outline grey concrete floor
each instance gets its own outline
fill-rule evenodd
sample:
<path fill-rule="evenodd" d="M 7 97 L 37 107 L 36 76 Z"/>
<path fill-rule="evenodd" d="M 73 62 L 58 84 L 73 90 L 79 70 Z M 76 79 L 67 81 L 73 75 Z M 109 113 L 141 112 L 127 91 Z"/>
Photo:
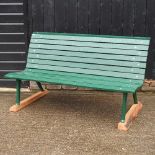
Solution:
<path fill-rule="evenodd" d="M 0 111 L 0 155 L 118 155 L 155 155 L 155 94 L 151 93 L 139 93 L 139 98 L 143 103 L 144 107 L 142 112 L 133 124 L 128 132 L 121 132 L 117 130 L 117 123 L 119 122 L 121 103 L 121 95 L 114 93 L 107 93 L 99 91 L 51 91 L 48 95 L 34 103 L 18 113 L 13 113 L 9 112 L 9 107 L 15 103 L 15 93 L 0 93 L 0 102 L 1 106 Z M 133 102 L 131 96 L 129 96 L 128 107 L 129 108 Z M 30 95 L 29 93 L 22 93 L 22 97 L 24 98 Z"/>

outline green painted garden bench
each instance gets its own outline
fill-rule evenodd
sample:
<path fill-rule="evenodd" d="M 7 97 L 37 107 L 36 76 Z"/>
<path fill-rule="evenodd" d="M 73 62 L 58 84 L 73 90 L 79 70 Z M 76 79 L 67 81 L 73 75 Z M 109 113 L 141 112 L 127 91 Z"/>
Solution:
<path fill-rule="evenodd" d="M 121 120 L 117 127 L 121 130 L 127 130 L 132 121 L 135 118 L 142 108 L 142 104 L 137 100 L 137 96 L 136 92 L 143 84 L 150 38 L 144 37 L 123 37 L 117 36 L 95 35 L 74 34 L 56 33 L 50 33 L 43 32 L 39 33 L 33 33 L 30 42 L 27 63 L 25 70 L 20 72 L 10 73 L 5 75 L 6 78 L 16 79 L 16 104 L 10 108 L 10 111 L 18 111 L 29 104 L 48 93 L 48 91 L 43 89 L 40 82 L 44 82 L 54 84 L 59 84 L 83 87 L 92 88 L 99 90 L 114 92 L 119 92 L 123 94 Z M 21 80 L 35 81 L 40 89 L 39 92 L 24 100 L 20 102 L 20 94 Z M 129 110 L 126 114 L 126 106 L 128 92 L 133 94 L 134 103 Z"/>

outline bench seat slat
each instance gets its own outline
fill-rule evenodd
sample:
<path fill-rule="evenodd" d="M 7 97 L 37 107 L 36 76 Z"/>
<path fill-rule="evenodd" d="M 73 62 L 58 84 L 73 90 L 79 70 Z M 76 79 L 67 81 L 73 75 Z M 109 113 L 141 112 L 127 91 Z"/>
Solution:
<path fill-rule="evenodd" d="M 89 35 L 85 34 L 86 35 L 76 34 L 77 35 L 73 34 L 67 34 L 63 33 L 65 34 L 60 33 L 62 34 L 56 33 L 49 33 L 49 36 L 48 33 L 34 33 L 33 36 L 33 38 L 40 38 L 51 39 L 55 38 L 53 39 L 63 40 L 61 39 L 66 40 L 68 40 L 83 41 L 101 42 L 103 43 L 104 42 L 121 43 L 129 44 L 133 44 L 148 45 L 149 43 L 149 38 L 147 37 L 130 37 L 132 36 L 128 37 L 116 36 L 100 35 L 96 35 L 98 36 L 93 35 Z"/>
<path fill-rule="evenodd" d="M 140 62 L 136 62 L 132 61 L 134 62 L 127 61 L 111 60 L 90 58 L 85 58 L 71 57 L 63 56 L 49 55 L 45 55 L 44 54 L 43 59 L 47 60 L 51 59 L 52 60 L 64 61 L 71 62 L 77 62 L 96 64 L 108 65 L 121 66 L 136 67 L 140 68 L 144 68 L 146 67 L 146 63 Z M 41 59 L 40 55 L 32 54 L 30 53 L 28 56 L 29 58 L 34 58 Z M 31 61 L 33 59 L 29 60 Z"/>
<path fill-rule="evenodd" d="M 52 72 L 50 72 L 48 76 L 48 74 L 39 73 L 35 74 L 35 72 L 30 72 L 22 71 L 24 72 L 15 73 L 11 73 L 6 76 L 9 78 L 15 78 L 15 77 L 19 79 L 21 78 L 25 80 L 35 80 L 45 82 L 47 82 L 59 84 L 64 84 L 76 86 L 88 87 L 89 88 L 103 89 L 108 91 L 112 91 L 114 90 L 120 92 L 125 91 L 129 92 L 133 92 L 142 85 L 136 84 L 134 84 L 134 85 L 130 83 L 131 84 L 127 83 L 122 85 L 121 81 L 116 83 L 105 81 L 104 80 L 102 81 L 94 80 L 92 83 L 92 79 L 90 82 L 86 77 L 86 80 L 83 76 L 83 74 L 81 74 L 81 77 L 74 77 L 70 76 L 70 78 L 68 78 L 64 76 L 56 75 L 52 75 Z"/>
<path fill-rule="evenodd" d="M 148 48 L 148 46 L 139 45 L 135 45 L 121 44 L 104 43 L 100 43 L 88 42 L 79 42 L 73 41 L 57 40 L 52 40 L 38 39 L 34 39 L 30 41 L 32 42 L 30 43 L 34 43 L 33 46 L 36 45 L 36 47 L 38 47 L 42 45 L 40 44 L 45 44 L 49 46 L 52 45 L 64 45 L 78 47 L 91 47 L 96 48 L 94 47 L 99 48 L 106 48 L 119 49 L 123 49 L 138 50 L 147 50 Z"/>
<path fill-rule="evenodd" d="M 84 74 L 87 73 L 85 74 L 95 75 L 106 76 L 115 77 L 119 77 L 123 78 L 126 77 L 132 79 L 143 79 L 144 77 L 144 75 L 140 75 L 128 73 L 122 73 L 118 72 L 106 71 L 87 69 L 77 68 L 66 67 L 56 66 L 45 65 L 31 64 L 32 65 L 27 65 L 28 68 L 33 68 L 38 69 L 36 68 L 44 69 L 61 71 L 73 73 L 73 72 L 78 73 Z"/>
<path fill-rule="evenodd" d="M 116 60 L 120 60 L 135 61 L 144 62 L 146 61 L 146 57 L 139 56 L 138 58 L 138 56 L 134 57 L 130 55 L 122 55 L 124 54 L 120 55 L 110 54 L 94 53 L 91 53 L 91 54 L 87 52 L 79 52 L 75 51 L 77 52 L 70 51 L 56 50 L 52 50 L 38 49 L 34 50 L 30 49 L 29 51 L 31 54 L 40 55 L 43 59 L 44 55 L 53 55 L 66 56 L 79 57 L 94 58 L 100 58 L 107 59 Z"/>
<path fill-rule="evenodd" d="M 103 76 L 91 75 L 91 76 L 86 74 L 82 74 L 82 77 L 90 80 L 104 81 L 115 82 L 120 82 L 120 80 L 122 84 L 130 83 L 134 84 L 138 84 L 139 85 L 143 83 L 143 80 L 129 79 L 125 78 L 127 79 L 123 78 L 109 77 L 104 76 L 103 78 Z M 52 71 L 52 73 L 47 70 L 38 69 L 34 69 L 28 68 L 24 71 L 28 72 L 32 72 L 32 71 L 37 74 L 37 73 L 41 73 L 51 75 L 51 74 L 54 75 L 64 76 L 65 74 L 65 77 L 69 78 L 70 77 L 76 77 L 81 78 L 81 74 L 79 73 L 72 73 L 64 72 L 56 71 Z"/>

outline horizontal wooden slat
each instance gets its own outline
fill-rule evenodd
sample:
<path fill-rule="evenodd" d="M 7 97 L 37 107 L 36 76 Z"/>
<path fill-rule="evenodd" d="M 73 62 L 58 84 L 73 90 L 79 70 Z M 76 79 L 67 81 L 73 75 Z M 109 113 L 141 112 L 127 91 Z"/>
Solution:
<path fill-rule="evenodd" d="M 114 66 L 105 65 L 91 64 L 75 62 L 63 62 L 51 60 L 34 59 L 30 60 L 29 58 L 28 63 L 32 64 L 49 65 L 49 68 L 53 66 L 69 67 L 74 68 L 83 68 L 96 70 L 111 71 L 120 72 L 127 73 L 144 74 L 145 69 L 135 68 L 130 67 Z"/>
<path fill-rule="evenodd" d="M 33 64 L 29 64 L 31 63 L 27 64 L 28 69 L 29 68 L 33 68 L 37 69 L 38 68 L 46 70 L 50 70 L 61 71 L 75 73 L 80 73 L 84 74 L 97 75 L 103 76 L 118 77 L 124 78 L 127 77 L 125 78 L 136 79 L 144 79 L 144 75 L 140 75 L 140 74 L 138 75 L 130 73 L 125 73 L 117 72 L 107 71 L 95 70 L 83 68 L 73 68 L 69 67 L 53 66 L 47 65 Z"/>
<path fill-rule="evenodd" d="M 138 62 L 123 61 L 111 60 L 102 59 L 88 58 L 71 57 L 66 56 L 62 56 L 48 55 L 44 55 L 44 59 L 49 60 L 49 59 L 54 60 L 61 61 L 74 62 L 87 63 L 107 65 L 121 66 L 136 67 L 140 68 L 144 68 L 146 67 L 146 63 Z M 40 55 L 30 54 L 29 53 L 28 58 L 33 58 L 35 59 L 37 55 L 38 60 L 39 59 L 41 59 Z"/>
<path fill-rule="evenodd" d="M 23 6 L 21 5 L 12 5 L 14 4 L 10 5 L 12 4 L 8 5 L 1 5 L 3 3 L 0 3 L 0 9 L 0 13 L 19 13 L 23 12 Z M 3 4 L 5 4 L 4 2 Z"/>
<path fill-rule="evenodd" d="M 54 45 L 46 45 L 40 44 L 40 48 L 36 47 L 36 45 L 31 43 L 30 45 L 30 49 L 29 51 L 33 53 L 37 52 L 41 53 L 41 50 L 44 54 L 44 50 L 51 50 L 51 49 L 55 50 L 59 50 L 80 52 L 96 53 L 100 53 L 120 55 L 129 55 L 138 56 L 142 56 L 146 57 L 147 56 L 147 52 L 145 51 L 140 51 L 130 50 L 114 49 L 109 49 L 99 48 L 83 47 L 78 47 L 70 46 Z"/>
<path fill-rule="evenodd" d="M 122 43 L 129 44 L 135 44 L 148 45 L 149 43 L 149 38 L 145 38 L 145 39 L 141 37 L 142 38 L 138 37 L 139 38 L 133 37 L 125 37 L 113 36 L 101 35 L 97 35 L 97 37 L 94 35 L 87 35 L 69 34 L 71 35 L 67 34 L 47 33 L 43 34 L 39 33 L 35 33 L 31 35 L 33 36 L 31 37 L 36 38 L 45 38 L 50 39 L 67 40 L 84 41 L 99 42 L 103 42 L 101 43 L 105 42 L 114 43 L 119 43 L 124 44 Z"/>
<path fill-rule="evenodd" d="M 54 45 L 65 45 L 69 46 L 82 47 L 91 47 L 104 48 L 119 49 L 123 49 L 138 50 L 148 50 L 148 46 L 140 45 L 133 45 L 117 43 L 117 44 L 108 43 L 104 43 L 88 42 L 73 41 L 61 40 L 55 40 L 39 39 L 31 39 L 31 43 L 36 43 L 36 48 L 39 47 L 39 44 L 47 44 L 47 46 Z"/>
<path fill-rule="evenodd" d="M 122 60 L 133 61 L 146 62 L 146 57 L 136 56 L 134 57 L 130 55 L 124 55 L 124 53 L 123 53 L 119 55 L 118 55 L 114 53 L 109 54 L 111 53 L 106 54 L 102 53 L 90 53 L 83 51 L 79 52 L 75 51 L 68 51 L 58 50 L 54 50 L 50 49 L 52 50 L 37 49 L 35 50 L 31 49 L 30 48 L 29 53 L 36 54 L 36 56 L 40 55 L 41 58 L 44 58 L 44 55 L 51 55 L 68 56 L 76 57 L 93 58 L 99 58 L 103 59 L 116 60 Z"/>
<path fill-rule="evenodd" d="M 120 80 L 122 84 L 127 83 L 138 84 L 138 85 L 143 83 L 143 80 L 130 79 L 124 78 L 108 77 L 104 76 L 103 78 L 103 76 L 91 75 L 91 76 L 86 74 L 82 74 L 82 77 L 87 78 L 85 79 L 93 80 L 93 79 L 98 81 L 102 81 L 106 80 L 104 81 L 115 82 L 120 82 Z M 55 71 L 49 72 L 48 70 L 38 69 L 31 69 L 27 68 L 23 71 L 26 72 L 34 72 L 35 74 L 39 73 L 48 74 L 50 77 L 52 73 L 52 75 L 57 75 L 61 76 L 66 75 L 64 76 L 68 78 L 67 79 L 70 77 L 76 77 L 81 78 L 81 74 L 79 73 L 71 73 L 65 72 Z"/>

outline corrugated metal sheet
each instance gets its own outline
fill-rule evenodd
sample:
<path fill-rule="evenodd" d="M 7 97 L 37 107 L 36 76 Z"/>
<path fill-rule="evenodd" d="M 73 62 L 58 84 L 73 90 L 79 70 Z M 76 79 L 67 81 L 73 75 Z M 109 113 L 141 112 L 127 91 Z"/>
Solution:
<path fill-rule="evenodd" d="M 149 36 L 152 38 L 151 41 L 148 58 L 147 65 L 146 74 L 145 78 L 150 79 L 155 78 L 155 74 L 152 73 L 155 69 L 155 65 L 153 71 L 153 62 L 155 62 L 155 17 L 155 10 L 154 8 L 155 4 L 155 0 L 94 0 L 45 0 L 47 1 L 39 0 L 28 1 L 29 37 L 31 36 L 31 32 L 38 31 L 51 31 L 56 32 L 79 33 L 104 34 L 112 35 L 137 36 Z"/>
<path fill-rule="evenodd" d="M 24 0 L 1 0 L 0 3 L 0 87 L 11 87 L 15 86 L 15 80 L 3 79 L 3 75 L 7 73 L 12 72 L 23 70 L 25 68 L 26 58 L 26 45 L 27 47 L 26 26 L 25 13 L 26 13 L 24 8 L 25 8 L 23 1 Z"/>

